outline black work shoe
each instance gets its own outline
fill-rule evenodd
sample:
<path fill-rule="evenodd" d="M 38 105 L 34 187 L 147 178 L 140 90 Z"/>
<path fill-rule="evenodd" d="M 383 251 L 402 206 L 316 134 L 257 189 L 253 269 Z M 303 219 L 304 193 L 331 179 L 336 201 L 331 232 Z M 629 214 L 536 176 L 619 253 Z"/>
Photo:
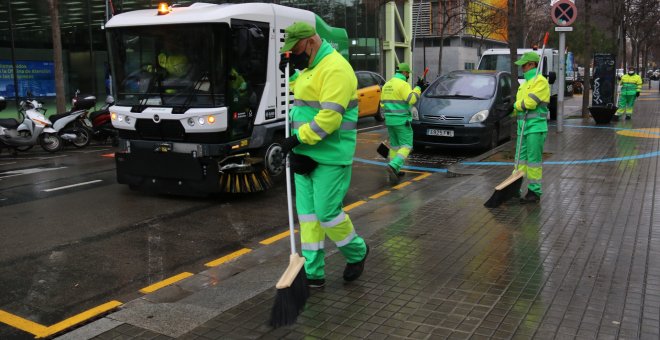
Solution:
<path fill-rule="evenodd" d="M 309 279 L 308 277 L 307 282 L 307 286 L 310 288 L 323 288 L 325 285 L 325 279 Z"/>
<path fill-rule="evenodd" d="M 399 183 L 401 178 L 399 175 L 400 172 L 397 172 L 392 166 L 388 165 L 387 167 L 388 169 L 388 173 L 389 179 L 392 184 L 397 184 Z"/>
<path fill-rule="evenodd" d="M 364 270 L 364 265 L 367 257 L 369 253 L 369 247 L 370 246 L 366 245 L 366 252 L 364 258 L 360 262 L 354 263 L 347 263 L 343 275 L 344 281 L 350 282 L 355 280 L 359 278 Z"/>
<path fill-rule="evenodd" d="M 540 201 L 540 196 L 530 190 L 528 190 L 527 195 L 526 193 L 525 197 L 520 199 L 520 202 L 524 204 L 527 203 L 536 203 Z"/>

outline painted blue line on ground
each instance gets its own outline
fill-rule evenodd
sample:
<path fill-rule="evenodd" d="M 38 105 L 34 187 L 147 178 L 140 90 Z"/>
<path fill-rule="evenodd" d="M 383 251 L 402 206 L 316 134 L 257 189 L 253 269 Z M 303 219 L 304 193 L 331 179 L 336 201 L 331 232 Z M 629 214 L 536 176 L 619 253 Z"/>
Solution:
<path fill-rule="evenodd" d="M 440 168 L 421 167 L 417 166 L 403 166 L 402 168 L 406 170 L 410 170 L 423 171 L 439 173 L 446 173 L 448 169 Z M 388 164 L 387 163 L 370 160 L 354 157 L 354 161 L 356 161 L 368 164 L 380 166 L 385 166 Z"/>

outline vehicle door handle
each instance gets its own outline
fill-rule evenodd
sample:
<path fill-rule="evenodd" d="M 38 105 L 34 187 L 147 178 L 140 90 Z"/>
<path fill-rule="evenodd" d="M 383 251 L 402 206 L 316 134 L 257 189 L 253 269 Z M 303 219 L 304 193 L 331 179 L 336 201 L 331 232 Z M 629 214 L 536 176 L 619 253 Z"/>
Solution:
<path fill-rule="evenodd" d="M 366 95 L 362 94 L 361 93 L 360 97 L 364 97 Z"/>

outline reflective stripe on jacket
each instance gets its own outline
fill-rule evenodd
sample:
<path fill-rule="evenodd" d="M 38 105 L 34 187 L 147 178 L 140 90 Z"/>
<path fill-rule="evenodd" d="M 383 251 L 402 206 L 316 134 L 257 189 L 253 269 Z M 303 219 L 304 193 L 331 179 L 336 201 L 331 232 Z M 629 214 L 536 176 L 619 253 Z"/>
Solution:
<path fill-rule="evenodd" d="M 641 92 L 642 82 L 641 77 L 637 74 L 630 75 L 624 74 L 621 78 L 620 82 L 621 88 L 621 95 L 634 95 L 638 92 Z"/>
<path fill-rule="evenodd" d="M 412 90 L 404 75 L 400 73 L 396 73 L 389 81 L 384 84 L 381 93 L 381 109 L 384 114 L 386 125 L 394 126 L 395 125 L 402 125 L 412 120 L 412 114 L 410 110 L 411 106 L 417 102 L 421 93 L 421 89 L 417 86 Z"/>
<path fill-rule="evenodd" d="M 550 87 L 546 78 L 542 74 L 536 75 L 536 68 L 526 71 L 524 75 L 526 81 L 520 85 L 516 97 L 516 101 L 514 104 L 514 115 L 517 115 L 518 121 L 518 134 L 520 131 L 522 121 L 526 114 L 525 134 L 539 132 L 548 132 L 547 124 L 548 114 L 549 113 L 548 106 L 550 99 Z"/>
<path fill-rule="evenodd" d="M 320 164 L 337 165 L 348 165 L 352 163 L 356 145 L 358 112 L 357 99 L 357 80 L 354 72 L 348 61 L 332 48 L 330 44 L 324 40 L 315 57 L 313 62 L 309 67 L 290 78 L 290 88 L 294 95 L 294 104 L 290 112 L 293 133 L 297 135 L 302 144 L 293 149 L 295 153 L 309 156 Z"/>

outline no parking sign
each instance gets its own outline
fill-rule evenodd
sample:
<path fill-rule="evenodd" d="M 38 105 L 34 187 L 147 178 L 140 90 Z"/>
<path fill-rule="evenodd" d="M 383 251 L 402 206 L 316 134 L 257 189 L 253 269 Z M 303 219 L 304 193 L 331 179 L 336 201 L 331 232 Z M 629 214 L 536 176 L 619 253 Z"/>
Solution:
<path fill-rule="evenodd" d="M 553 21 L 556 25 L 561 26 L 569 26 L 576 20 L 577 16 L 577 8 L 574 3 L 570 0 L 560 0 L 552 3 L 551 16 Z"/>

